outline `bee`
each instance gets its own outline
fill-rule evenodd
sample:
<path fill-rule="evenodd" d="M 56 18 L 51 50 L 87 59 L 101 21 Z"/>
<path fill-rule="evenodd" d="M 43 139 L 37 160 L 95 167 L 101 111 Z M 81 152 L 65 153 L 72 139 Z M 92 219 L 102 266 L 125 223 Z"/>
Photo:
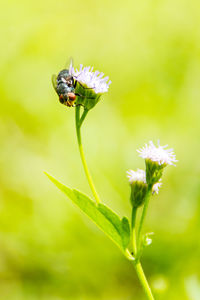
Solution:
<path fill-rule="evenodd" d="M 76 104 L 76 100 L 77 96 L 83 100 L 83 99 L 87 97 L 79 93 L 76 93 L 75 90 L 77 85 L 77 81 L 76 77 L 70 74 L 70 68 L 73 64 L 73 62 L 71 58 L 70 61 L 70 66 L 68 69 L 64 69 L 59 72 L 58 77 L 54 74 L 52 77 L 52 82 L 55 90 L 59 97 L 59 102 L 69 107 L 74 107 L 78 105 L 80 105 L 84 106 L 84 104 L 82 103 Z M 91 90 L 95 88 L 91 87 L 84 87 L 79 81 L 78 83 L 80 87 L 81 85 L 82 89 Z M 94 98 L 87 95 L 88 100 L 89 99 L 93 99 Z"/>
<path fill-rule="evenodd" d="M 52 80 L 54 88 L 59 97 L 59 102 L 69 107 L 74 107 L 76 98 L 75 90 L 77 82 L 72 75 L 71 76 L 68 69 L 63 69 L 63 70 L 59 72 L 58 76 L 54 75 L 52 76 Z"/>

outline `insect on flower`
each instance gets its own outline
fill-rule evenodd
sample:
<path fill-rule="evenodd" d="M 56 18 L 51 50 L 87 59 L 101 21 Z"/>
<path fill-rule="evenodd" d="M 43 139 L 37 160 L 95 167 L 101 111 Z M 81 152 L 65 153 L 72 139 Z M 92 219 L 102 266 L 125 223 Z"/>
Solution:
<path fill-rule="evenodd" d="M 64 69 L 59 72 L 58 76 L 54 75 L 52 77 L 52 82 L 55 90 L 59 97 L 59 102 L 69 107 L 71 107 L 75 106 L 76 95 L 75 90 L 77 82 L 74 78 L 70 73 L 69 69 Z"/>
<path fill-rule="evenodd" d="M 52 82 L 55 90 L 59 97 L 59 101 L 63 104 L 69 107 L 73 107 L 79 105 L 81 105 L 88 109 L 90 109 L 95 106 L 99 99 L 102 94 L 108 91 L 109 86 L 112 81 L 106 82 L 108 81 L 108 77 L 103 78 L 104 74 L 97 71 L 93 72 L 93 68 L 89 67 L 83 67 L 83 65 L 80 65 L 80 70 L 74 68 L 71 60 L 70 64 L 68 69 L 64 69 L 59 72 L 58 76 L 54 75 L 52 77 Z"/>

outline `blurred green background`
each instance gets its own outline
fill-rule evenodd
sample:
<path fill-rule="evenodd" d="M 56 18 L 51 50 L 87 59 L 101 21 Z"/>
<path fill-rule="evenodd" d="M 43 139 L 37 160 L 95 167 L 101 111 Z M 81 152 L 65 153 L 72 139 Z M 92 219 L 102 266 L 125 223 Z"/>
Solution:
<path fill-rule="evenodd" d="M 9 0 L 1 3 L 0 96 L 1 102 L 0 117 L 0 300 L 65 300 L 120 300 L 145 299 L 133 267 L 121 254 L 115 245 L 84 215 L 44 176 L 43 171 L 47 171 L 68 185 L 91 195 L 81 164 L 76 141 L 73 108 L 69 109 L 60 104 L 51 83 L 51 75 L 61 70 L 72 55 L 77 66 L 81 63 L 92 66 L 108 75 L 112 81 L 109 91 L 89 114 L 83 128 L 83 142 L 89 167 L 101 198 L 120 215 L 130 216 L 129 189 L 125 170 L 145 167 L 135 150 L 150 140 L 173 147 L 179 161 L 176 168 L 168 166 L 163 177 L 163 185 L 158 196 L 152 198 L 144 228 L 146 232 L 155 231 L 153 243 L 144 253 L 142 262 L 156 299 L 184 299 L 195 300 L 200 299 L 200 246 L 199 237 L 200 215 L 200 158 L 200 124 L 199 120 L 200 104 L 200 2 L 187 0 L 95 1 L 67 1 Z"/>

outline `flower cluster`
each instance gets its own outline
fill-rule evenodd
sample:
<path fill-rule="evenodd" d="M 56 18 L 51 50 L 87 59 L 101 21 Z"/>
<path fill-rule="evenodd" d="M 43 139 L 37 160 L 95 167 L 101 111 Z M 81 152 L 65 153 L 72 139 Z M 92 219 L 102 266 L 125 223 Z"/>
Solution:
<path fill-rule="evenodd" d="M 169 146 L 168 145 L 162 146 L 158 145 L 158 147 L 155 146 L 151 140 L 149 143 L 149 145 L 147 144 L 142 148 L 137 150 L 137 151 L 139 154 L 139 156 L 146 160 L 150 160 L 159 164 L 160 165 L 176 165 L 173 163 L 177 162 L 176 157 L 173 151 L 173 149 L 164 149 Z"/>
<path fill-rule="evenodd" d="M 83 85 L 84 85 L 88 88 L 89 88 L 93 89 L 96 94 L 101 94 L 107 92 L 110 84 L 111 84 L 111 81 L 110 81 L 108 76 L 103 78 L 104 74 L 104 73 L 97 71 L 93 72 L 93 67 L 88 66 L 83 68 L 83 66 L 81 63 L 79 71 L 78 69 L 75 70 L 71 63 L 69 70 L 70 75 L 72 75 L 75 79 L 76 80 Z"/>
<path fill-rule="evenodd" d="M 104 73 L 97 71 L 93 71 L 93 67 L 85 67 L 81 64 L 79 70 L 74 68 L 72 62 L 71 63 L 68 69 L 64 69 L 59 72 L 58 75 L 53 75 L 52 80 L 53 86 L 55 90 L 59 97 L 59 101 L 63 104 L 69 107 L 73 107 L 81 105 L 87 111 L 94 107 L 98 102 L 102 94 L 108 91 L 109 87 L 111 83 L 108 76 L 104 77 Z"/>
<path fill-rule="evenodd" d="M 129 183 L 132 184 L 136 183 L 134 182 L 139 182 L 144 184 L 148 183 L 146 181 L 146 172 L 144 170 L 138 169 L 136 170 L 138 171 L 135 171 L 131 170 L 127 171 L 127 178 L 129 179 Z M 155 183 L 152 188 L 152 192 L 153 194 L 156 193 L 157 195 L 162 184 L 160 178 L 159 182 Z"/>
<path fill-rule="evenodd" d="M 161 179 L 164 167 L 168 165 L 176 165 L 173 163 L 177 162 L 176 157 L 172 149 L 164 149 L 168 146 L 161 146 L 159 144 L 157 148 L 151 140 L 148 146 L 146 143 L 145 146 L 137 151 L 141 157 L 145 159 L 146 171 L 139 169 L 136 171 L 131 170 L 127 171 L 127 175 L 129 182 L 131 186 L 131 202 L 133 206 L 138 207 L 144 203 L 146 194 L 149 189 L 152 194 L 158 194 L 160 188 L 162 184 Z"/>
<path fill-rule="evenodd" d="M 75 90 L 77 96 L 76 105 L 82 105 L 85 109 L 89 110 L 95 106 L 98 102 L 100 100 L 100 96 L 104 93 L 108 91 L 111 81 L 109 81 L 109 77 L 104 77 L 104 73 L 102 73 L 98 71 L 93 71 L 93 67 L 87 66 L 89 67 L 83 67 L 82 63 L 79 70 L 74 68 L 71 64 L 69 68 L 69 73 L 74 79 L 77 82 Z"/>

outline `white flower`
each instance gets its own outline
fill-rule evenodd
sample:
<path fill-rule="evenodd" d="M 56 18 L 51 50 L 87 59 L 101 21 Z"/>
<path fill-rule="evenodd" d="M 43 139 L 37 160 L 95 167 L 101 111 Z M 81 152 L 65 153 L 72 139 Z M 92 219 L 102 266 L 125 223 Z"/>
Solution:
<path fill-rule="evenodd" d="M 129 183 L 132 184 L 132 183 L 137 181 L 141 182 L 146 183 L 146 174 L 144 170 L 138 169 L 136 170 L 138 171 L 135 171 L 131 170 L 127 171 L 127 176 L 129 180 Z"/>
<path fill-rule="evenodd" d="M 137 171 L 135 171 L 131 170 L 127 171 L 127 176 L 129 180 L 130 185 L 131 184 L 135 182 L 139 182 L 147 184 L 146 183 L 146 173 L 145 171 L 141 169 L 137 169 Z M 157 195 L 162 184 L 160 178 L 159 182 L 155 183 L 152 188 L 152 194 L 156 193 Z"/>
<path fill-rule="evenodd" d="M 156 193 L 157 195 L 162 184 L 160 181 L 162 180 L 160 178 L 159 182 L 155 183 L 152 188 L 152 194 Z"/>
<path fill-rule="evenodd" d="M 93 72 L 93 67 L 91 68 L 90 66 L 86 67 L 83 68 L 83 67 L 82 63 L 80 66 L 80 70 L 77 69 L 75 70 L 71 63 L 69 70 L 69 74 L 73 76 L 75 79 L 76 80 L 82 84 L 85 84 L 88 88 L 92 88 L 96 94 L 103 93 L 107 92 L 110 84 L 111 84 L 111 81 L 107 81 L 109 80 L 109 77 L 108 76 L 103 78 L 104 74 L 105 73 L 101 73 L 98 71 Z"/>
<path fill-rule="evenodd" d="M 174 163 L 177 162 L 176 157 L 173 151 L 173 149 L 164 149 L 169 145 L 162 146 L 158 145 L 157 147 L 154 145 L 152 141 L 150 141 L 148 146 L 146 143 L 145 146 L 137 151 L 139 154 L 139 156 L 145 159 L 148 159 L 154 162 L 156 162 L 160 165 L 164 164 L 175 165 Z"/>

